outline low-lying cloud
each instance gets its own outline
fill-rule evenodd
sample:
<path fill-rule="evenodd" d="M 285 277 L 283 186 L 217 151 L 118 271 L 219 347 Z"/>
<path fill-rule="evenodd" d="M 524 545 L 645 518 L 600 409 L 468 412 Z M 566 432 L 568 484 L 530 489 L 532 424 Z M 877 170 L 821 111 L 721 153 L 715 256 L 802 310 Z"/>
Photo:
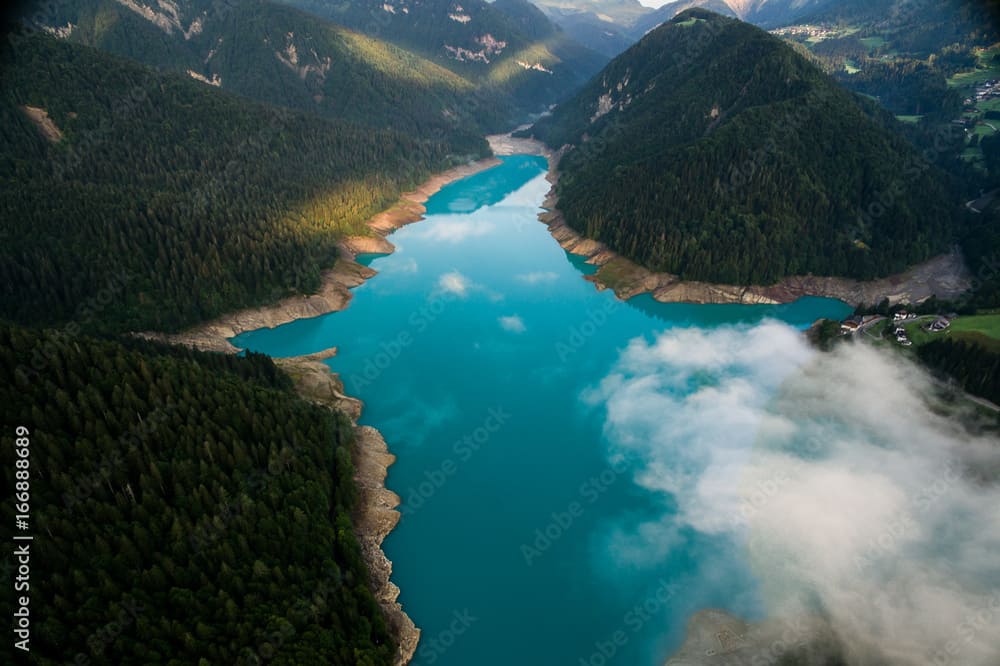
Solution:
<path fill-rule="evenodd" d="M 612 542 L 618 558 L 662 558 L 665 549 L 682 547 L 686 528 L 731 537 L 734 550 L 744 543 L 769 614 L 780 616 L 805 612 L 825 616 L 848 648 L 851 663 L 997 665 L 1000 661 L 1000 490 L 1000 440 L 967 433 L 956 421 L 932 410 L 934 387 L 928 376 L 911 362 L 860 344 L 843 346 L 831 354 L 815 354 L 796 329 L 772 321 L 755 326 L 667 331 L 652 342 L 634 339 L 623 352 L 615 370 L 585 397 L 606 407 L 606 432 L 614 447 L 613 456 L 625 453 L 646 461 L 634 477 L 640 487 L 675 497 L 676 511 L 644 524 L 619 526 Z"/>
<path fill-rule="evenodd" d="M 501 327 L 506 331 L 519 334 L 526 332 L 526 326 L 522 318 L 517 315 L 512 315 L 508 316 L 502 316 L 497 319 Z"/>
<path fill-rule="evenodd" d="M 471 284 L 468 278 L 458 271 L 454 271 L 440 275 L 437 285 L 441 291 L 461 297 L 466 296 L 470 290 Z"/>

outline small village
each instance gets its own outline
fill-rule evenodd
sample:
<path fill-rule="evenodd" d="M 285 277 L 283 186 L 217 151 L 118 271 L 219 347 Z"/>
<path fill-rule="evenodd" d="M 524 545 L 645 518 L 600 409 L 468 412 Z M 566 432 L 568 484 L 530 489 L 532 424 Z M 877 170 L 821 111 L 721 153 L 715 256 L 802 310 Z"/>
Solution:
<path fill-rule="evenodd" d="M 991 79 L 978 84 L 975 88 L 973 95 L 963 101 L 968 108 L 976 104 L 1000 97 L 1000 81 L 995 79 Z"/>
<path fill-rule="evenodd" d="M 877 314 L 857 315 L 841 322 L 841 334 L 847 336 L 865 335 L 875 341 L 892 340 L 901 347 L 910 347 L 914 344 L 911 338 L 912 324 L 918 324 L 920 330 L 927 334 L 932 335 L 943 333 L 949 329 L 952 321 L 959 316 L 955 313 L 944 315 L 919 315 L 903 310 L 892 313 L 891 317 Z"/>

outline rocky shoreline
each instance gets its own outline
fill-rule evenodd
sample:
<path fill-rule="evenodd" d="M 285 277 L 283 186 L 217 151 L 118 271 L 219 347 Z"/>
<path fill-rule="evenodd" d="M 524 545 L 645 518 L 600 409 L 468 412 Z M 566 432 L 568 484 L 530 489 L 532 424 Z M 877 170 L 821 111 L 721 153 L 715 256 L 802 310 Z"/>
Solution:
<path fill-rule="evenodd" d="M 410 662 L 419 643 L 420 631 L 398 602 L 399 588 L 391 581 L 392 563 L 381 549 L 382 542 L 400 520 L 400 514 L 396 509 L 401 501 L 399 496 L 385 487 L 384 482 L 389 468 L 395 461 L 379 431 L 369 426 L 357 426 L 363 407 L 361 400 L 345 395 L 342 380 L 323 362 L 336 354 L 336 347 L 309 355 L 274 360 L 276 364 L 292 378 L 297 392 L 306 399 L 345 414 L 355 424 L 352 457 L 355 468 L 354 480 L 358 491 L 358 502 L 352 519 L 360 547 L 368 569 L 373 594 L 382 610 L 391 633 L 398 643 L 395 666 L 404 666 Z"/>
<path fill-rule="evenodd" d="M 676 275 L 653 272 L 618 254 L 600 242 L 587 238 L 568 226 L 558 206 L 558 198 L 555 191 L 558 175 L 556 164 L 561 153 L 554 153 L 539 142 L 528 139 L 512 139 L 518 151 L 546 156 L 549 160 L 549 173 L 547 177 L 552 186 L 542 205 L 544 211 L 538 216 L 562 248 L 572 254 L 585 257 L 587 262 L 598 267 L 597 272 L 584 278 L 594 283 L 598 290 L 611 289 L 622 301 L 647 292 L 656 300 L 663 303 L 730 304 L 787 304 L 805 296 L 814 296 L 838 299 L 852 305 L 861 303 L 877 304 L 887 297 L 891 303 L 924 301 L 932 295 L 945 299 L 958 299 L 972 286 L 971 278 L 959 250 L 935 257 L 902 273 L 871 281 L 809 275 L 788 277 L 771 286 L 756 285 L 742 286 L 683 280 Z"/>
<path fill-rule="evenodd" d="M 357 263 L 354 259 L 358 254 L 367 253 L 391 254 L 395 247 L 385 238 L 392 232 L 408 224 L 421 220 L 426 210 L 424 203 L 447 184 L 475 174 L 499 164 L 499 159 L 492 157 L 458 166 L 433 176 L 413 191 L 404 193 L 396 204 L 372 217 L 366 224 L 373 233 L 369 236 L 354 236 L 343 239 L 339 244 L 339 255 L 334 267 L 323 272 L 320 287 L 315 294 L 291 296 L 269 305 L 244 309 L 224 315 L 177 334 L 142 332 L 137 336 L 173 344 L 179 344 L 206 351 L 237 353 L 241 351 L 230 343 L 228 339 L 248 331 L 275 327 L 300 319 L 310 318 L 346 309 L 351 297 L 350 290 L 376 275 L 377 271 Z"/>
<path fill-rule="evenodd" d="M 345 394 L 342 380 L 323 362 L 336 354 L 336 347 L 308 355 L 275 359 L 276 364 L 292 378 L 297 392 L 306 399 L 345 414 L 354 424 L 355 443 L 352 453 L 359 496 L 354 521 L 357 537 L 368 568 L 373 594 L 382 609 L 391 632 L 397 643 L 396 666 L 404 666 L 410 662 L 419 643 L 420 631 L 398 603 L 399 588 L 391 581 L 392 564 L 381 549 L 382 542 L 398 523 L 400 498 L 383 485 L 390 465 L 397 460 L 376 428 L 356 425 L 364 406 L 361 401 Z M 395 248 L 385 237 L 398 228 L 423 219 L 426 201 L 446 185 L 497 165 L 501 161 L 495 157 L 462 165 L 433 176 L 414 191 L 403 194 L 397 203 L 368 221 L 372 236 L 346 237 L 339 245 L 339 256 L 335 266 L 323 273 L 320 288 L 315 294 L 289 297 L 270 305 L 233 312 L 178 334 L 143 332 L 136 336 L 213 352 L 236 353 L 242 351 L 230 343 L 228 339 L 247 331 L 276 327 L 299 319 L 310 318 L 345 309 L 351 300 L 350 290 L 378 273 L 374 270 L 357 263 L 354 258 L 361 253 L 392 253 Z"/>

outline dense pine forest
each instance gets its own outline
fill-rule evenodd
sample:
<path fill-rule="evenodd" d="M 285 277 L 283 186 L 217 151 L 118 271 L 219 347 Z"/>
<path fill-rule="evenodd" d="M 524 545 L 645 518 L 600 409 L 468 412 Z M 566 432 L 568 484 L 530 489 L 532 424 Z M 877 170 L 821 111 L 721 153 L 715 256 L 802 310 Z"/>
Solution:
<path fill-rule="evenodd" d="M 650 34 L 608 66 L 572 100 L 529 130 L 553 147 L 574 146 L 560 161 L 559 206 L 571 226 L 650 268 L 693 279 L 740 284 L 768 284 L 788 275 L 813 273 L 866 279 L 898 272 L 948 248 L 955 241 L 958 212 L 943 174 L 923 159 L 896 128 L 897 122 L 877 105 L 841 89 L 817 67 L 779 39 L 749 25 L 700 10 L 689 10 Z"/>
<path fill-rule="evenodd" d="M 973 341 L 950 339 L 943 339 L 927 343 L 918 349 L 918 355 L 921 361 L 931 368 L 944 373 L 951 377 L 967 392 L 984 398 L 996 404 L 1000 404 L 1000 354 L 995 350 L 996 345 L 987 346 Z"/>
<path fill-rule="evenodd" d="M 351 454 L 353 429 L 345 419 L 297 397 L 269 358 L 210 355 L 134 342 L 129 345 L 0 324 L 0 403 L 6 428 L 2 453 L 4 469 L 14 470 L 14 425 L 28 428 L 31 454 L 31 529 L 34 535 L 31 564 L 32 655 L 39 664 L 336 664 L 344 666 L 391 664 L 396 651 L 368 585 L 368 576 L 349 520 L 355 499 Z M 6 531 L 14 524 L 14 502 L 5 502 L 2 522 Z M 1 611 L 10 618 L 12 595 L 4 594 Z"/>
<path fill-rule="evenodd" d="M 0 47 L 0 400 L 5 478 L 13 483 L 16 435 L 31 440 L 32 658 L 39 664 L 321 664 L 369 666 L 394 664 L 398 647 L 373 593 L 352 520 L 357 502 L 351 420 L 298 397 L 288 376 L 267 356 L 207 354 L 138 339 L 132 331 L 174 332 L 235 310 L 315 291 L 345 236 L 371 233 L 364 222 L 437 171 L 491 154 L 484 134 L 505 130 L 562 103 L 526 132 L 565 152 L 559 164 L 559 206 L 571 226 L 650 268 L 708 281 L 764 284 L 803 272 L 869 278 L 895 273 L 958 244 L 977 279 L 966 308 L 1000 308 L 1000 206 L 973 216 L 959 205 L 1000 184 L 1000 134 L 976 139 L 984 158 L 981 166 L 957 164 L 966 140 L 961 134 L 942 150 L 932 121 L 947 125 L 964 102 L 945 77 L 969 65 L 969 50 L 931 48 L 952 33 L 964 44 L 988 45 L 995 35 L 968 27 L 981 18 L 972 8 L 957 28 L 936 12 L 927 19 L 935 32 L 898 30 L 904 57 L 888 60 L 856 36 L 834 41 L 807 54 L 752 26 L 697 9 L 650 33 L 595 76 L 608 59 L 574 40 L 527 0 L 277 0 L 53 0 L 26 12 L 28 28 Z M 976 394 L 1000 403 L 1000 354 L 967 338 L 927 343 L 918 358 Z M 7 502 L 0 517 L 9 544 L 16 505 Z M 892 114 L 921 114 L 927 121 L 903 126 Z M 12 613 L 12 595 L 2 595 L 0 613 Z M 840 334 L 839 321 L 823 329 L 829 340 Z M 889 1 L 871 0 L 873 16 Z"/>
<path fill-rule="evenodd" d="M 25 323 L 55 324 L 74 319 L 89 331 L 172 330 L 238 308 L 317 288 L 321 270 L 335 262 L 337 240 L 347 233 L 364 233 L 363 222 L 430 174 L 457 159 L 448 140 L 420 139 L 392 129 L 379 130 L 258 105 L 173 74 L 162 73 L 89 49 L 37 35 L 23 39 L 0 72 L 2 128 L 0 132 L 0 178 L 5 195 L 0 206 L 0 227 L 8 234 L 0 252 L 0 315 Z M 26 107 L 44 110 L 62 137 L 46 139 L 29 117 Z M 489 150 L 480 138 L 474 146 L 461 145 L 479 157 Z"/>

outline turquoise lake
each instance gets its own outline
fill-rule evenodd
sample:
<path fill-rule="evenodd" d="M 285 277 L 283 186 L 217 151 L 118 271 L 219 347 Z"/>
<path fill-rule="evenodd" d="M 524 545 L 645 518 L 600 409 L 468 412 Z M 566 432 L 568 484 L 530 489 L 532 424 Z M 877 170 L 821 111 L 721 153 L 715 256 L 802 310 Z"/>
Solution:
<path fill-rule="evenodd" d="M 414 664 L 468 666 L 619 664 L 659 666 L 681 643 L 689 616 L 703 607 L 721 607 L 750 618 L 761 614 L 754 581 L 740 545 L 721 537 L 687 533 L 684 547 L 649 565 L 628 564 L 615 550 L 611 536 L 620 522 L 662 515 L 668 501 L 632 483 L 629 460 L 615 459 L 604 434 L 604 412 L 580 397 L 608 374 L 628 341 L 675 327 L 711 327 L 774 318 L 804 329 L 819 317 L 843 318 L 852 309 L 838 301 L 810 297 L 785 306 L 659 304 L 647 295 L 623 303 L 582 278 L 594 269 L 563 251 L 536 217 L 547 189 L 544 158 L 512 155 L 499 166 L 445 187 L 427 202 L 427 219 L 392 234 L 395 254 L 361 258 L 380 273 L 356 290 L 346 311 L 238 336 L 233 344 L 280 357 L 305 354 L 336 346 L 339 354 L 328 363 L 344 380 L 347 392 L 365 401 L 362 422 L 379 428 L 397 458 L 386 483 L 403 498 L 403 519 L 384 544 L 404 608 L 423 633 Z"/>

